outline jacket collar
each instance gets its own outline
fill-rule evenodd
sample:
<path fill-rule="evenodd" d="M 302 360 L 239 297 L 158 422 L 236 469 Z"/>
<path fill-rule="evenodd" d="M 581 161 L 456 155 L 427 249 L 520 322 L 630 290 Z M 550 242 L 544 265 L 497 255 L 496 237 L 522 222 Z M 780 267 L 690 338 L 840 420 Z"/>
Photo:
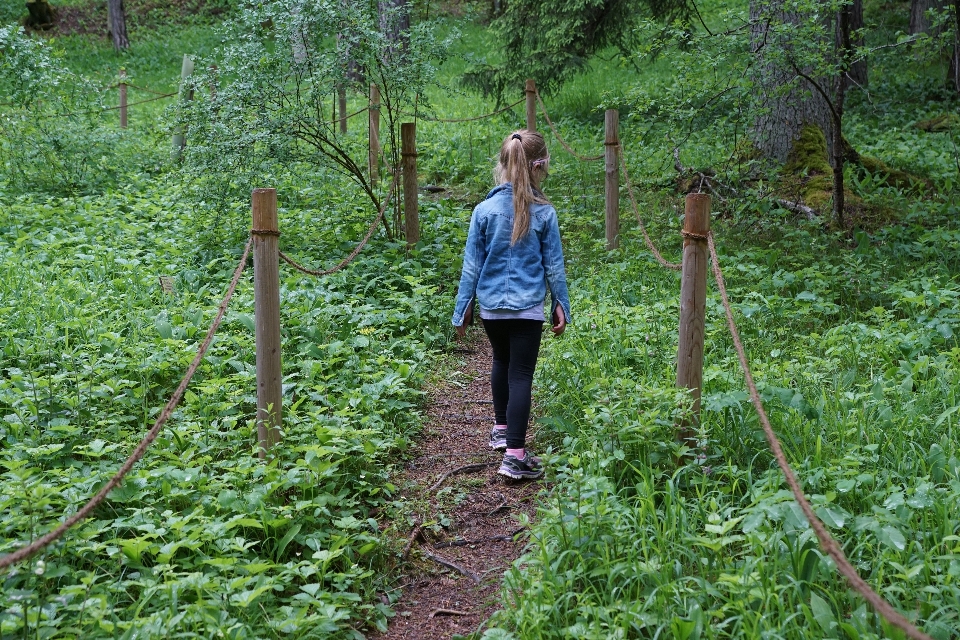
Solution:
<path fill-rule="evenodd" d="M 497 186 L 490 191 L 485 198 L 485 200 L 489 199 L 501 193 L 512 196 L 513 192 L 512 183 L 506 182 Z M 534 188 L 533 193 L 537 196 L 543 198 L 542 192 Z"/>

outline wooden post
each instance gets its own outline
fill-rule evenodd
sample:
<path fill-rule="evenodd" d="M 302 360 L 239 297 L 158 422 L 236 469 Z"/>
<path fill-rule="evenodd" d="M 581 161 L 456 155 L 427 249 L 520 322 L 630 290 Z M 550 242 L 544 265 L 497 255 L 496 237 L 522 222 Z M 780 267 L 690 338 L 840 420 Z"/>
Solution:
<path fill-rule="evenodd" d="M 534 79 L 527 79 L 525 84 L 526 106 L 526 129 L 530 131 L 536 131 L 537 102 L 536 95 L 536 85 Z"/>
<path fill-rule="evenodd" d="M 277 201 L 276 188 L 259 188 L 252 191 L 252 224 L 254 265 L 257 404 L 256 420 L 259 446 L 259 458 L 265 458 L 269 449 L 280 441 L 280 429 L 282 422 L 282 385 L 279 296 L 279 274 Z"/>
<path fill-rule="evenodd" d="M 612 250 L 619 248 L 619 162 L 618 115 L 618 111 L 614 109 L 605 111 L 605 145 L 604 149 L 605 167 L 605 222 L 606 250 Z"/>
<path fill-rule="evenodd" d="M 371 84 L 370 89 L 369 108 L 368 112 L 369 120 L 369 128 L 368 132 L 369 142 L 369 152 L 368 161 L 370 182 L 372 187 L 376 185 L 379 179 L 379 173 L 378 164 L 380 149 L 379 137 L 380 121 L 380 94 L 379 89 L 376 84 Z"/>
<path fill-rule="evenodd" d="M 708 249 L 706 237 L 710 229 L 710 218 L 711 200 L 707 194 L 687 194 L 685 208 L 680 305 L 680 320 L 677 374 L 677 386 L 691 390 L 694 401 L 692 423 L 686 422 L 680 425 L 678 437 L 692 447 L 696 445 L 694 428 L 699 422 L 703 367 L 706 285 L 709 268 L 708 261 Z"/>
<path fill-rule="evenodd" d="M 415 123 L 401 123 L 402 160 L 404 203 L 405 237 L 409 248 L 416 244 L 420 238 L 419 228 L 418 207 L 417 160 Z"/>
<path fill-rule="evenodd" d="M 347 104 L 346 89 L 341 86 L 338 90 L 339 122 L 339 129 L 341 134 L 345 134 L 347 131 Z"/>
<path fill-rule="evenodd" d="M 181 76 L 181 80 L 179 90 L 179 99 L 193 100 L 193 91 L 188 89 L 185 93 L 186 81 L 193 72 L 194 68 L 194 64 L 189 55 L 184 54 L 182 63 Z M 173 159 L 178 160 L 182 154 L 186 144 L 185 139 L 185 135 L 183 131 L 176 131 L 173 136 Z"/>
<path fill-rule="evenodd" d="M 128 125 L 127 92 L 127 85 L 125 81 L 126 77 L 126 72 L 124 68 L 121 68 L 119 72 L 120 80 L 118 86 L 119 90 L 120 122 L 121 129 L 126 129 Z"/>

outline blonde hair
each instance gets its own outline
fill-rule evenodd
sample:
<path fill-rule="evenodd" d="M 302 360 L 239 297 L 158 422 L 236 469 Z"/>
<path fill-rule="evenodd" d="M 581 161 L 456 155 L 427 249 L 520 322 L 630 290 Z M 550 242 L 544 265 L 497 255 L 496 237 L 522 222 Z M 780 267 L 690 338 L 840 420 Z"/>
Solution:
<path fill-rule="evenodd" d="M 530 208 L 533 203 L 548 204 L 547 200 L 539 192 L 539 184 L 548 172 L 549 156 L 543 136 L 539 132 L 522 129 L 513 132 L 504 139 L 501 147 L 499 160 L 494 172 L 494 178 L 497 183 L 511 182 L 513 190 L 514 222 L 511 240 L 511 245 L 524 237 L 529 230 L 530 222 Z"/>

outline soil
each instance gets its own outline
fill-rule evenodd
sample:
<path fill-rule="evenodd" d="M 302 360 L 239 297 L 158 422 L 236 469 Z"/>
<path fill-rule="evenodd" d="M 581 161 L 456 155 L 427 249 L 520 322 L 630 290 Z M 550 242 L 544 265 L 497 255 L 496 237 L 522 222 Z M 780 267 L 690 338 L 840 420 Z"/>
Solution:
<path fill-rule="evenodd" d="M 391 619 L 387 632 L 368 636 L 380 640 L 410 640 L 447 638 L 479 630 L 498 607 L 499 585 L 504 571 L 519 557 L 526 542 L 526 529 L 521 526 L 517 515 L 524 513 L 532 519 L 535 511 L 535 498 L 544 487 L 544 482 L 517 482 L 495 474 L 503 454 L 489 449 L 488 440 L 493 418 L 489 376 L 492 360 L 488 343 L 480 330 L 473 329 L 456 353 L 463 358 L 443 380 L 429 389 L 424 432 L 417 456 L 409 462 L 399 484 L 403 499 L 417 506 L 416 524 L 407 540 L 409 551 L 401 566 L 400 597 L 392 604 L 397 615 Z M 528 444 L 534 434 L 528 430 Z"/>

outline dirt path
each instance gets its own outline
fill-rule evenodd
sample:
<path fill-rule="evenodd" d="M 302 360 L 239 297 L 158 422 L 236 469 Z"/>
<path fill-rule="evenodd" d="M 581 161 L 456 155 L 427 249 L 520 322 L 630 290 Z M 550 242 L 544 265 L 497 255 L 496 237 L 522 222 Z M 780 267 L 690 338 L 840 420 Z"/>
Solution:
<path fill-rule="evenodd" d="M 542 482 L 511 482 L 495 473 L 502 455 L 488 448 L 488 437 L 493 422 L 489 383 L 491 361 L 490 348 L 481 331 L 474 329 L 457 353 L 463 360 L 428 393 L 425 430 L 418 456 L 409 463 L 400 483 L 403 497 L 415 505 L 419 526 L 412 531 L 401 582 L 401 596 L 394 606 L 396 613 L 386 633 L 370 636 L 382 640 L 442 639 L 475 631 L 498 607 L 497 595 L 500 578 L 509 564 L 519 556 L 526 539 L 516 517 L 522 511 L 533 517 L 535 496 L 543 487 Z"/>

